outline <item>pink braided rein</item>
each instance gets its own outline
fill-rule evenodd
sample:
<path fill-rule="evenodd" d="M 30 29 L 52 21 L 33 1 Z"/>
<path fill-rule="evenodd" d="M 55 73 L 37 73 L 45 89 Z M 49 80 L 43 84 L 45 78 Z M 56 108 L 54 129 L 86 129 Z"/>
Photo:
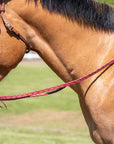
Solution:
<path fill-rule="evenodd" d="M 114 59 L 112 60 L 101 67 L 95 71 L 83 77 L 76 80 L 75 80 L 62 84 L 48 88 L 32 92 L 22 94 L 16 95 L 2 96 L 0 96 L 0 101 L 4 104 L 2 101 L 15 100 L 24 98 L 33 97 L 45 96 L 59 91 L 68 86 L 70 86 L 74 84 L 76 84 L 83 81 L 84 80 L 94 75 L 99 72 L 105 68 L 114 64 Z"/>

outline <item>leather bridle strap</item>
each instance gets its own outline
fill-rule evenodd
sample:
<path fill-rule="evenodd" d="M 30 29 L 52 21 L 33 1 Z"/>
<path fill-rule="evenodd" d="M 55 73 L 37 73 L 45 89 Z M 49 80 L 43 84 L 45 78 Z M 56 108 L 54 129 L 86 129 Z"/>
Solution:
<path fill-rule="evenodd" d="M 29 44 L 23 36 L 14 28 L 10 22 L 8 22 L 4 14 L 5 12 L 5 0 L 0 0 L 0 11 L 2 19 L 6 28 L 11 32 L 12 32 L 20 39 L 24 42 L 27 48 L 26 49 L 26 53 L 28 53 L 29 52 L 31 48 Z"/>

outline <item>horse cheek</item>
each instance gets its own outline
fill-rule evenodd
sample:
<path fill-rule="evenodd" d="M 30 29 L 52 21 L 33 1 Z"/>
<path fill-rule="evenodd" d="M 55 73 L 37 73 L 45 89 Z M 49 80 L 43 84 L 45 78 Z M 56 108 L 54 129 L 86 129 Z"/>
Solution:
<path fill-rule="evenodd" d="M 8 74 L 11 69 L 15 68 L 22 59 L 25 53 L 26 47 L 20 40 L 16 40 L 18 39 L 14 37 L 9 37 L 9 35 L 7 35 L 7 33 L 3 35 L 1 33 L 0 36 L 0 80 L 4 78 L 2 77 L 6 77 L 4 76 Z"/>

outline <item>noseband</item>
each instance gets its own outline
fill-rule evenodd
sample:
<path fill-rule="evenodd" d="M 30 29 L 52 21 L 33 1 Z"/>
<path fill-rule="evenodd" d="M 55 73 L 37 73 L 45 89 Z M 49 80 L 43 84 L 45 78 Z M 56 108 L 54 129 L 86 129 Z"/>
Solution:
<path fill-rule="evenodd" d="M 15 34 L 15 36 L 17 36 L 20 40 L 24 42 L 26 46 L 26 53 L 28 53 L 29 52 L 31 48 L 29 44 L 23 36 L 16 30 L 10 22 L 8 22 L 4 14 L 5 14 L 5 0 L 0 0 L 0 11 L 1 17 L 5 26 L 7 30 Z"/>

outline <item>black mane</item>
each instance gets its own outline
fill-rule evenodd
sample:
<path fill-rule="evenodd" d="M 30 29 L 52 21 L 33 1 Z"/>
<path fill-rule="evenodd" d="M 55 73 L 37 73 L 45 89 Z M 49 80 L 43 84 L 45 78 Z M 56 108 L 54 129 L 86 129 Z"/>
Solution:
<path fill-rule="evenodd" d="M 75 20 L 80 24 L 84 24 L 86 26 L 90 26 L 91 28 L 95 28 L 97 30 L 112 31 L 113 33 L 114 29 L 114 8 L 105 3 L 102 3 L 91 0 L 40 0 L 40 2 L 42 5 L 42 7 L 47 9 L 51 12 L 58 13 L 65 16 L 66 17 L 73 21 Z M 36 4 L 38 1 L 38 0 L 34 0 Z"/>

